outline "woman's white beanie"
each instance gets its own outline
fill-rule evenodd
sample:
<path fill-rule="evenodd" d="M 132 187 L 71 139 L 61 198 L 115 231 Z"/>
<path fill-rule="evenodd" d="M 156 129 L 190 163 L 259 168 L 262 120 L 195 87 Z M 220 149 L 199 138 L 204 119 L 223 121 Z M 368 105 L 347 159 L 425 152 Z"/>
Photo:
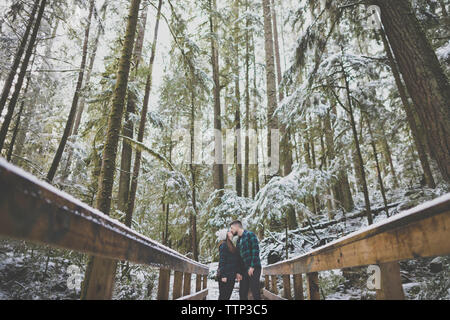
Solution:
<path fill-rule="evenodd" d="M 226 229 L 222 229 L 216 232 L 216 236 L 217 236 L 219 241 L 223 241 L 227 239 L 227 234 L 228 230 Z"/>

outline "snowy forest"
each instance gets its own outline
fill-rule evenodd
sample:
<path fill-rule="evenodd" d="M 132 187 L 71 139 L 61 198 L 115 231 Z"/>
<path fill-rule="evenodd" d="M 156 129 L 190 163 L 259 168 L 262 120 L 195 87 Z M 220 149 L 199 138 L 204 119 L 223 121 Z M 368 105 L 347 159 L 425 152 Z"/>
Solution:
<path fill-rule="evenodd" d="M 210 267 L 208 299 L 216 299 L 214 280 L 219 251 L 216 232 L 238 219 L 259 237 L 262 266 L 290 259 L 450 192 L 450 3 L 445 0 L 89 0 L 0 0 L 0 159 L 18 167 L 145 236 Z M 0 299 L 83 299 L 93 273 L 100 272 L 92 255 L 5 238 L 0 240 Z M 401 279 L 406 299 L 450 299 L 450 260 L 449 256 L 400 261 Z M 158 268 L 120 261 L 107 267 L 115 279 L 113 299 L 156 299 Z M 321 299 L 375 299 L 375 293 L 366 288 L 366 266 L 319 273 Z M 67 288 L 68 266 L 77 265 L 83 277 L 80 287 Z"/>

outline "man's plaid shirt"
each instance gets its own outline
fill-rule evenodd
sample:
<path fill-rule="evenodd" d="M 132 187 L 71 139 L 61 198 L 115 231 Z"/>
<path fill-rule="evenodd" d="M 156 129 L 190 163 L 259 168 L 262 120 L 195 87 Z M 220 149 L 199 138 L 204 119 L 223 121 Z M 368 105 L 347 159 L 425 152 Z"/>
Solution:
<path fill-rule="evenodd" d="M 255 268 L 257 267 L 261 267 L 259 245 L 258 239 L 254 233 L 245 229 L 242 235 L 238 240 L 237 245 L 238 250 L 247 270 L 251 267 Z"/>

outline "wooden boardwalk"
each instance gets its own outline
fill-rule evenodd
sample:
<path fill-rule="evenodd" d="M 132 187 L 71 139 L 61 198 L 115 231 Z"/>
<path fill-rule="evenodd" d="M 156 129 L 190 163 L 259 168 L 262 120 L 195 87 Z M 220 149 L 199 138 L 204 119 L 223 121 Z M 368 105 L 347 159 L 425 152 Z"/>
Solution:
<path fill-rule="evenodd" d="M 173 299 L 192 300 L 208 298 L 208 279 L 209 267 L 192 260 L 177 252 L 157 242 L 142 235 L 65 193 L 0 159 L 0 236 L 34 242 L 55 247 L 72 250 L 104 258 L 154 266 L 160 269 L 157 299 L 167 300 L 169 296 L 171 277 L 173 277 Z M 370 265 L 377 265 L 380 271 L 381 287 L 377 292 L 377 299 L 404 299 L 398 261 L 424 257 L 450 255 L 450 193 L 441 197 L 396 215 L 381 222 L 332 242 L 322 247 L 297 257 L 264 267 L 262 272 L 266 283 L 262 293 L 265 299 L 275 300 L 293 299 L 302 301 L 305 297 L 303 291 L 303 276 L 306 276 L 307 298 L 313 300 L 319 299 L 319 271 Z M 283 278 L 284 296 L 278 296 L 277 276 Z M 210 298 L 218 298 L 218 290 L 216 282 L 211 289 L 215 292 Z M 191 281 L 195 281 L 195 291 L 191 293 Z M 108 297 L 98 296 L 96 300 Z M 239 297 L 235 290 L 234 297 Z"/>

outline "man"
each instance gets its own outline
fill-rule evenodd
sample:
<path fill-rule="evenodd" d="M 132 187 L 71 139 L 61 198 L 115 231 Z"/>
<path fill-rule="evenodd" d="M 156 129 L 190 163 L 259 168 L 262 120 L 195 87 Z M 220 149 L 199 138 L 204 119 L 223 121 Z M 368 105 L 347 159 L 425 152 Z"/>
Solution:
<path fill-rule="evenodd" d="M 256 235 L 252 232 L 244 229 L 240 220 L 235 220 L 230 225 L 230 230 L 233 235 L 238 235 L 237 248 L 242 259 L 243 265 L 242 278 L 240 282 L 240 288 L 239 292 L 240 296 L 240 300 L 248 300 L 248 295 L 249 289 L 251 290 L 254 300 L 261 300 L 260 289 L 261 263 L 259 253 L 259 243 Z"/>

